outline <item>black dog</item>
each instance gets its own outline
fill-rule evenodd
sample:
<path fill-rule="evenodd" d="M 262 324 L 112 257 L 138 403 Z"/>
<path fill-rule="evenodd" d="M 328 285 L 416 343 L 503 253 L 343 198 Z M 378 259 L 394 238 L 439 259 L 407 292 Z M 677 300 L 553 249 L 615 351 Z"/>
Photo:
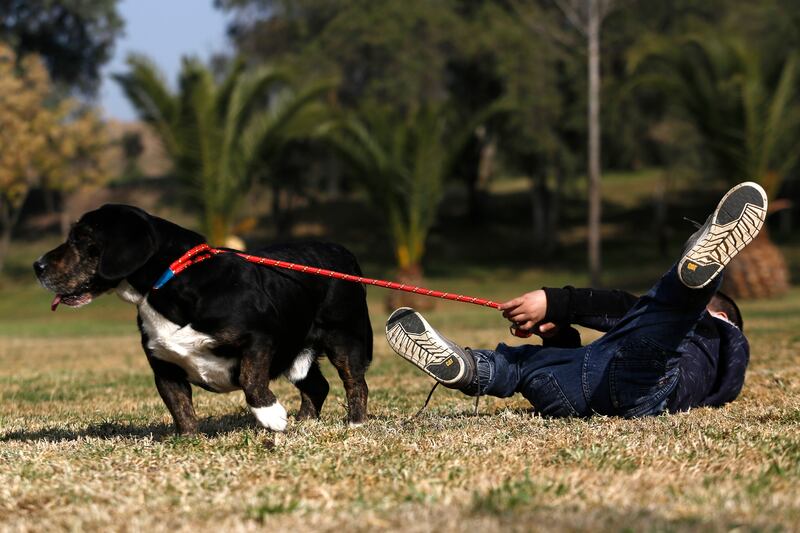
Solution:
<path fill-rule="evenodd" d="M 232 253 L 223 253 L 191 266 L 156 291 L 152 288 L 173 261 L 206 240 L 200 235 L 134 207 L 119 205 L 107 205 L 85 214 L 73 227 L 67 241 L 35 262 L 33 268 L 43 286 L 56 293 L 52 310 L 60 303 L 78 307 L 111 290 L 138 307 L 138 322 L 144 350 L 155 375 L 156 387 L 172 415 L 178 433 L 192 433 L 198 430 L 190 383 L 218 393 L 242 389 L 248 405 L 261 425 L 282 432 L 287 424 L 286 411 L 269 388 L 270 380 L 284 374 L 300 390 L 301 402 L 298 418 L 318 417 L 329 388 L 316 360 L 323 354 L 327 355 L 342 379 L 347 396 L 349 424 L 361 424 L 366 417 L 368 390 L 364 375 L 372 359 L 372 334 L 363 285 L 253 264 Z M 256 255 L 360 275 L 360 269 L 354 255 L 335 244 L 311 243 L 269 247 L 251 252 Z"/>

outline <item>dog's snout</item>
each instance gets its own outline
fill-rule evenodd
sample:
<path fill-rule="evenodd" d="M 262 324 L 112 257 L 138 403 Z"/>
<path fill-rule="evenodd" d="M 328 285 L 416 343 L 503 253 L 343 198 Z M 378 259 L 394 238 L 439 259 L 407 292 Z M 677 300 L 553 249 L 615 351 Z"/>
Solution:
<path fill-rule="evenodd" d="M 36 261 L 33 264 L 33 268 L 37 277 L 40 277 L 44 272 L 46 267 L 44 262 L 41 259 Z"/>

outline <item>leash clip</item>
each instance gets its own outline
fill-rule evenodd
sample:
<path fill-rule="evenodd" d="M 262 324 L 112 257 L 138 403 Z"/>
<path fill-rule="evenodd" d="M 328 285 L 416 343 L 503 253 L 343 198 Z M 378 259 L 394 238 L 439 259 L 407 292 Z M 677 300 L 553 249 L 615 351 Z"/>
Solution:
<path fill-rule="evenodd" d="M 174 272 L 168 268 L 156 282 L 153 287 L 154 290 L 160 289 L 164 285 L 174 276 Z"/>

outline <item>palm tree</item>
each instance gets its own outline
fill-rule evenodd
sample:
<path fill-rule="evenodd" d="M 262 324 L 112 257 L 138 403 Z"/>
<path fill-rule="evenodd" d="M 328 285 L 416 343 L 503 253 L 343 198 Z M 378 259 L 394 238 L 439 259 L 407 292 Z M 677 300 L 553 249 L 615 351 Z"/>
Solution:
<path fill-rule="evenodd" d="M 368 193 L 371 201 L 384 216 L 394 248 L 399 280 L 409 284 L 419 284 L 423 278 L 422 260 L 425 254 L 427 238 L 434 223 L 443 194 L 445 181 L 452 172 L 455 163 L 478 126 L 503 109 L 503 104 L 496 103 L 478 113 L 465 124 L 457 124 L 448 106 L 432 104 L 422 105 L 405 113 L 383 109 L 374 109 L 362 114 L 363 118 L 351 118 L 341 121 L 326 138 L 349 165 Z M 401 305 L 429 306 L 430 301 L 408 293 L 392 292 L 387 302 L 390 307 Z"/>
<path fill-rule="evenodd" d="M 129 72 L 114 76 L 142 120 L 151 126 L 159 137 L 174 164 L 177 175 L 188 185 L 190 193 L 202 206 L 201 222 L 210 242 L 222 245 L 228 236 L 241 201 L 254 181 L 269 171 L 270 163 L 290 140 L 309 134 L 317 122 L 308 118 L 322 112 L 317 98 L 332 87 L 332 82 L 320 82 L 298 91 L 293 90 L 285 72 L 268 67 L 261 67 L 246 73 L 242 60 L 235 62 L 219 84 L 211 71 L 196 59 L 184 58 L 176 92 L 171 91 L 157 67 L 145 56 L 133 55 L 128 58 Z"/>
<path fill-rule="evenodd" d="M 763 185 L 772 201 L 778 193 L 782 180 L 796 164 L 800 155 L 800 111 L 798 75 L 798 52 L 792 52 L 780 63 L 776 73 L 769 72 L 765 61 L 754 48 L 734 37 L 721 37 L 709 35 L 691 35 L 676 42 L 659 38 L 651 38 L 635 49 L 631 59 L 631 66 L 639 72 L 638 83 L 654 85 L 669 95 L 698 133 L 705 151 L 718 174 L 733 182 L 754 179 Z M 765 227 L 758 239 L 731 263 L 726 274 L 725 289 L 741 297 L 767 297 L 784 293 L 789 288 L 789 273 L 783 254 L 772 242 Z"/>

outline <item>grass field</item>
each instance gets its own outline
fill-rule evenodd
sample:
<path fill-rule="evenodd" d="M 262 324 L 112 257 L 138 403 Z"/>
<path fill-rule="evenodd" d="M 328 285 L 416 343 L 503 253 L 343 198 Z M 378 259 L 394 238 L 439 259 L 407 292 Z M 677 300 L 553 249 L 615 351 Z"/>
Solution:
<path fill-rule="evenodd" d="M 287 433 L 274 436 L 256 427 L 240 393 L 217 395 L 196 389 L 195 404 L 202 423 L 198 437 L 173 437 L 171 421 L 155 389 L 135 329 L 133 308 L 110 296 L 80 310 L 49 311 L 49 295 L 22 277 L 6 280 L 0 295 L 0 531 L 80 530 L 235 530 L 360 531 L 382 529 L 413 531 L 643 530 L 652 531 L 798 530 L 800 512 L 800 288 L 780 300 L 742 305 L 753 354 L 744 391 L 737 401 L 721 409 L 699 409 L 683 414 L 635 420 L 596 417 L 588 420 L 551 420 L 532 415 L 523 398 L 481 400 L 479 416 L 472 416 L 472 401 L 451 391 L 438 390 L 427 413 L 411 418 L 426 396 L 432 381 L 390 353 L 382 334 L 384 292 L 369 289 L 376 350 L 370 374 L 370 419 L 364 426 L 350 430 L 344 423 L 343 390 L 329 363 L 322 367 L 333 387 L 319 422 L 290 423 Z M 429 279 L 430 286 L 500 299 L 546 284 L 565 284 L 572 273 L 568 268 L 508 270 L 497 267 Z M 473 348 L 520 341 L 508 335 L 504 321 L 493 311 L 463 304 L 442 303 L 428 316 L 446 334 Z M 299 407 L 299 398 L 290 384 L 278 380 L 273 388 L 292 414 Z M 20 270 L 43 242 L 17 247 Z M 650 275 L 665 266 L 652 260 L 641 268 Z"/>

